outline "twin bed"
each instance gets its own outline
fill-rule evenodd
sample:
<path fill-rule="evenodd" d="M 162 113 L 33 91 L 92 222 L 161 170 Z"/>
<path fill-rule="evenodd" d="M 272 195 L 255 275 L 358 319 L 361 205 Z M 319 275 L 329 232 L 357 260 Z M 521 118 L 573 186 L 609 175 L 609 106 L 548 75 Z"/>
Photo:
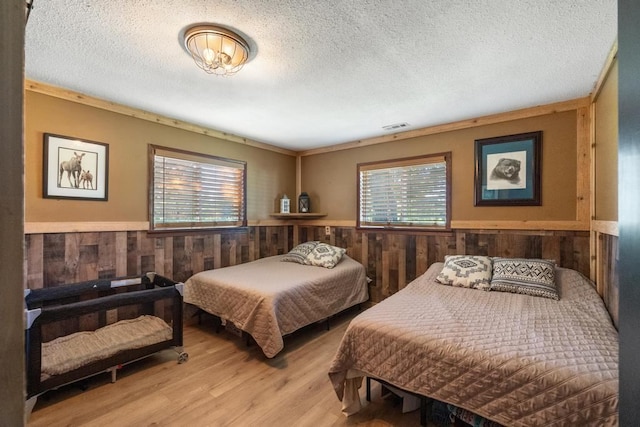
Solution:
<path fill-rule="evenodd" d="M 360 407 L 359 387 L 364 376 L 379 379 L 403 390 L 451 404 L 507 426 L 614 426 L 618 424 L 618 335 L 600 298 L 589 281 L 575 271 L 561 268 L 554 269 L 560 300 L 536 296 L 446 286 L 435 281 L 444 264 L 436 263 L 407 287 L 353 319 L 330 366 L 329 375 L 346 414 L 356 413 Z"/>
<path fill-rule="evenodd" d="M 185 282 L 184 300 L 222 319 L 233 322 L 235 326 L 251 335 L 267 357 L 272 358 L 284 348 L 283 336 L 315 322 L 323 320 L 348 308 L 368 300 L 368 290 L 364 266 L 344 254 L 333 268 L 283 261 L 287 256 L 281 255 L 266 258 L 240 265 L 197 273 Z"/>

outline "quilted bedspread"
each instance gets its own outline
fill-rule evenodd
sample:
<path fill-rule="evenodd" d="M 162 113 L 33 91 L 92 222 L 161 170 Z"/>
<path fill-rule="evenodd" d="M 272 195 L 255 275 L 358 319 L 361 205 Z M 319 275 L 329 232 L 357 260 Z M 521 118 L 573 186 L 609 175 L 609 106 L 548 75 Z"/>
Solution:
<path fill-rule="evenodd" d="M 560 268 L 555 271 L 561 300 L 447 286 L 436 283 L 435 278 L 443 266 L 439 262 L 402 290 L 353 319 L 344 336 L 328 373 L 346 414 L 355 413 L 361 406 L 357 389 L 364 375 L 382 379 L 403 389 L 458 406 L 507 426 L 613 426 L 618 424 L 618 335 L 602 302 L 589 281 L 575 271 Z"/>
<path fill-rule="evenodd" d="M 235 326 L 251 334 L 266 356 L 272 358 L 284 348 L 282 336 L 317 321 L 321 320 L 368 299 L 368 291 L 364 266 L 345 255 L 333 269 L 280 261 L 282 256 L 269 257 L 244 264 L 197 273 L 185 282 L 184 301 L 222 318 L 233 322 Z"/>

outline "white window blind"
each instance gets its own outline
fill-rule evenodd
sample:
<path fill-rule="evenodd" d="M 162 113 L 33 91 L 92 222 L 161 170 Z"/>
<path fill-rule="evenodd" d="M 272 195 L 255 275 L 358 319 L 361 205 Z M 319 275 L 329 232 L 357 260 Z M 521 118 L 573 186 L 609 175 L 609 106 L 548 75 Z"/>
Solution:
<path fill-rule="evenodd" d="M 363 164 L 358 164 L 359 182 L 359 227 L 410 228 L 449 228 L 449 165 L 450 153 L 432 156 Z"/>
<path fill-rule="evenodd" d="M 246 166 L 245 162 L 158 147 L 150 145 L 152 164 L 152 186 L 151 221 L 152 229 L 190 229 L 246 226 L 246 200 L 245 196 Z"/>

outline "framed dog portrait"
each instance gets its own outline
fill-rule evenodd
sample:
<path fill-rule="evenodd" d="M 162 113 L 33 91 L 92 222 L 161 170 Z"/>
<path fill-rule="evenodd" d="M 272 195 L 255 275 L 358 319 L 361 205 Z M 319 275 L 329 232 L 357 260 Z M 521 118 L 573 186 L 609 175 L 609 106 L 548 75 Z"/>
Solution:
<path fill-rule="evenodd" d="M 43 175 L 43 198 L 76 199 L 103 201 L 108 200 L 108 145 L 103 143 L 85 140 L 58 135 L 45 133 L 44 137 L 43 164 L 44 168 Z"/>
<path fill-rule="evenodd" d="M 539 206 L 541 202 L 541 155 L 542 131 L 475 140 L 475 206 Z"/>

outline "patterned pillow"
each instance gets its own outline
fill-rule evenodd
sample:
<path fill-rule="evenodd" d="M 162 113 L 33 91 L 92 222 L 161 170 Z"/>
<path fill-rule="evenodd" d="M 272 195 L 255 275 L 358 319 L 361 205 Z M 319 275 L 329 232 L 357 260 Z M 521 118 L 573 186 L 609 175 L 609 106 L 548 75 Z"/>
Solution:
<path fill-rule="evenodd" d="M 455 286 L 485 290 L 489 290 L 490 286 L 492 270 L 492 262 L 490 257 L 484 256 L 456 255 L 446 255 L 445 262 L 442 270 L 438 275 L 436 279 L 439 283 Z"/>
<path fill-rule="evenodd" d="M 305 264 L 306 258 L 311 252 L 319 243 L 319 241 L 310 241 L 298 245 L 286 254 L 280 261 L 292 262 L 301 264 Z"/>
<path fill-rule="evenodd" d="M 559 296 L 556 288 L 555 279 L 555 262 L 550 260 L 536 259 L 500 258 L 493 258 L 493 276 L 490 289 L 493 291 L 501 291 L 549 298 L 558 300 Z"/>
<path fill-rule="evenodd" d="M 305 264 L 308 265 L 330 268 L 335 267 L 344 255 L 346 251 L 345 249 L 333 246 L 323 243 L 319 243 L 309 254 L 306 259 Z"/>

